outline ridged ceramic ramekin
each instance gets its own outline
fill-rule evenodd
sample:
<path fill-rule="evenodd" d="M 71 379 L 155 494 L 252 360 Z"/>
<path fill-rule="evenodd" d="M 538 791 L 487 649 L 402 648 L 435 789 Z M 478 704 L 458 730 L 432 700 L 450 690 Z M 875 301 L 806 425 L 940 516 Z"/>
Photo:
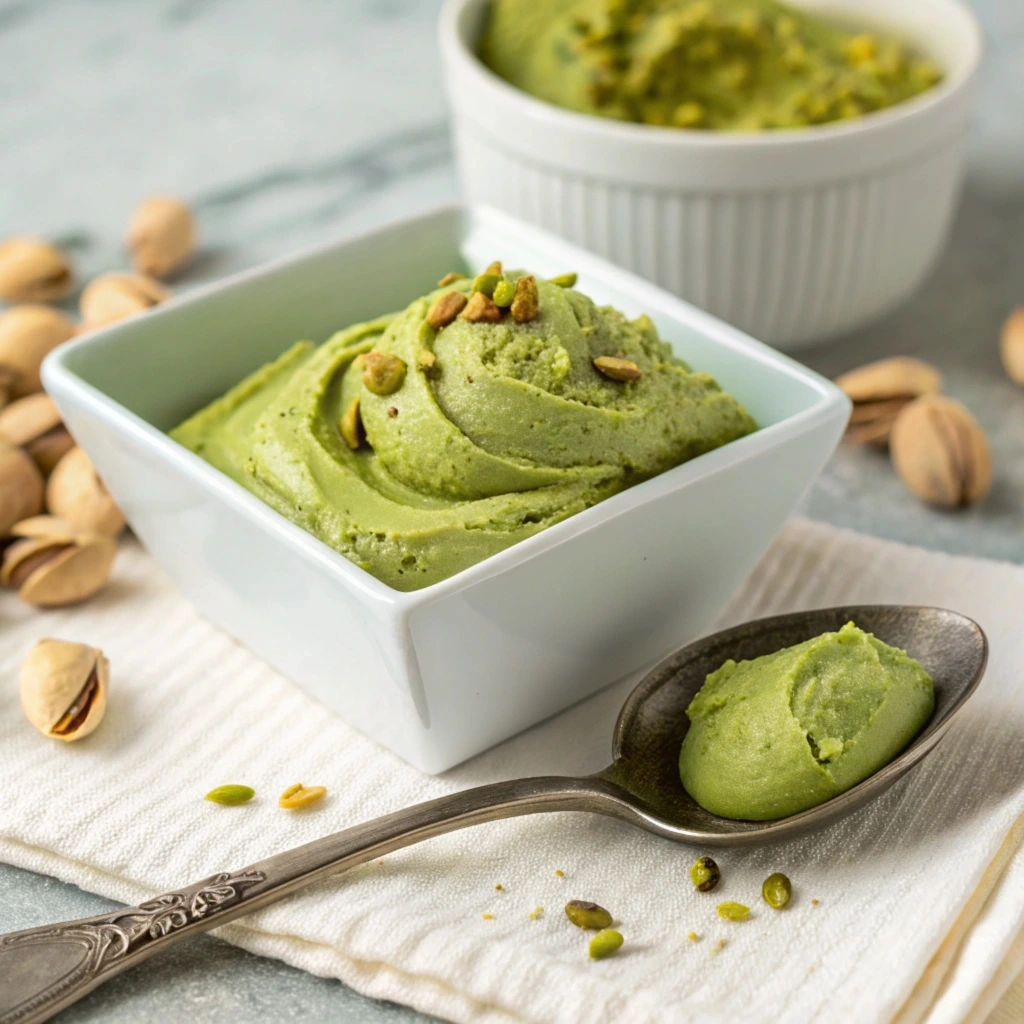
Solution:
<path fill-rule="evenodd" d="M 920 284 L 943 249 L 959 194 L 964 144 L 982 46 L 977 20 L 958 0 L 793 0 L 797 5 L 843 23 L 889 32 L 939 62 L 946 74 L 942 84 L 915 99 L 854 121 L 802 129 L 749 134 L 688 131 L 627 123 L 578 114 L 536 100 L 494 75 L 478 59 L 475 51 L 490 0 L 447 0 L 441 19 L 440 37 L 460 173 L 467 201 L 493 205 L 569 238 L 780 348 L 794 350 L 866 323 L 896 306 Z"/>

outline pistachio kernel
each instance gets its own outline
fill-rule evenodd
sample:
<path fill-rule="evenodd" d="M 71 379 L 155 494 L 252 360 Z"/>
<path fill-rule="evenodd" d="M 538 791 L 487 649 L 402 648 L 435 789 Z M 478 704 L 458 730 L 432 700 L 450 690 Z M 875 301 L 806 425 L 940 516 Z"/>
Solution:
<path fill-rule="evenodd" d="M 466 306 L 468 301 L 467 297 L 461 292 L 452 291 L 442 295 L 434 302 L 427 314 L 427 323 L 433 330 L 440 330 L 452 322 Z"/>
<path fill-rule="evenodd" d="M 733 901 L 726 901 L 718 905 L 716 909 L 718 916 L 724 920 L 737 921 L 745 920 L 750 915 L 750 907 Z"/>
<path fill-rule="evenodd" d="M 711 857 L 703 856 L 695 861 L 690 870 L 691 881 L 699 891 L 706 892 L 713 890 L 719 884 L 721 877 L 720 870 L 716 862 Z"/>
<path fill-rule="evenodd" d="M 427 349 L 421 349 L 418 354 L 417 359 L 417 363 L 421 371 L 429 378 L 436 378 L 440 373 L 435 354 L 431 351 Z"/>
<path fill-rule="evenodd" d="M 590 959 L 601 959 L 614 954 L 623 944 L 624 938 L 618 931 L 611 929 L 600 930 L 591 940 L 588 947 Z"/>
<path fill-rule="evenodd" d="M 445 287 L 455 282 L 456 281 L 466 279 L 466 275 L 458 272 L 449 272 L 437 282 L 437 287 Z"/>
<path fill-rule="evenodd" d="M 497 323 L 501 320 L 502 311 L 489 296 L 477 290 L 472 296 L 465 308 L 460 315 L 461 318 L 473 323 Z"/>
<path fill-rule="evenodd" d="M 245 785 L 229 784 L 216 787 L 207 793 L 204 798 L 208 801 L 224 805 L 239 805 L 247 802 L 255 796 L 255 790 Z"/>
<path fill-rule="evenodd" d="M 513 317 L 518 323 L 529 322 L 536 318 L 539 311 L 539 295 L 535 278 L 531 276 L 523 276 L 516 281 L 515 296 L 511 304 L 510 310 Z"/>
<path fill-rule="evenodd" d="M 569 272 L 549 278 L 549 283 L 565 288 L 570 288 L 574 287 L 578 279 L 578 275 L 574 272 Z"/>
<path fill-rule="evenodd" d="M 593 902 L 577 900 L 570 900 L 565 907 L 565 914 L 572 923 L 581 929 L 596 930 L 607 928 L 612 924 L 612 915 L 604 908 Z"/>
<path fill-rule="evenodd" d="M 506 308 L 510 306 L 515 296 L 515 284 L 503 277 L 496 287 L 492 296 L 496 305 L 502 308 Z"/>
<path fill-rule="evenodd" d="M 322 799 L 326 795 L 327 789 L 322 786 L 313 786 L 307 787 L 300 783 L 289 787 L 280 795 L 278 803 L 281 808 L 290 809 L 297 809 L 306 807 Z"/>
<path fill-rule="evenodd" d="M 620 382 L 625 382 L 637 380 L 642 376 L 642 372 L 634 361 L 614 356 L 601 356 L 593 359 L 593 365 L 605 377 Z"/>
<path fill-rule="evenodd" d="M 367 389 L 376 395 L 388 395 L 398 390 L 405 378 L 406 364 L 396 356 L 376 351 L 371 351 L 365 355 L 362 380 Z"/>
<path fill-rule="evenodd" d="M 339 428 L 342 438 L 352 450 L 357 450 L 362 444 L 365 438 L 365 434 L 360 415 L 360 400 L 356 396 L 350 403 L 340 421 Z"/>
<path fill-rule="evenodd" d="M 503 266 L 501 261 L 492 261 L 485 270 L 484 273 L 498 275 L 500 278 L 503 274 Z"/>
<path fill-rule="evenodd" d="M 502 279 L 500 272 L 496 273 L 490 270 L 486 270 L 474 278 L 472 288 L 474 294 L 478 293 L 484 295 L 490 299 L 493 295 L 495 289 Z"/>
<path fill-rule="evenodd" d="M 762 896 L 766 903 L 773 908 L 780 910 L 786 906 L 790 900 L 792 892 L 791 882 L 785 874 L 776 872 L 772 874 L 765 879 L 762 886 Z"/>

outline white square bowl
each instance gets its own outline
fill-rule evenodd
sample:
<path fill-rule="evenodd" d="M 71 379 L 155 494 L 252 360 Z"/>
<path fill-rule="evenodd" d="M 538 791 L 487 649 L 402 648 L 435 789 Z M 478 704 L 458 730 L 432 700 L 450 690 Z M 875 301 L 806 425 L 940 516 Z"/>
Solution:
<path fill-rule="evenodd" d="M 452 206 L 236 276 L 136 318 L 84 336 L 53 352 L 44 366 L 45 385 L 146 547 L 196 608 L 356 727 L 421 770 L 438 773 L 651 663 L 702 632 L 759 558 L 840 439 L 849 411 L 847 399 L 830 382 L 695 308 L 572 245 L 492 210 Z M 752 412 L 762 429 L 609 499 L 438 584 L 410 593 L 397 592 L 357 567 L 168 437 L 166 431 L 300 338 L 325 339 L 336 329 L 404 306 L 452 268 L 480 268 L 496 258 L 547 276 L 577 270 L 581 290 L 634 316 L 646 311 L 680 356 L 713 375 Z"/>

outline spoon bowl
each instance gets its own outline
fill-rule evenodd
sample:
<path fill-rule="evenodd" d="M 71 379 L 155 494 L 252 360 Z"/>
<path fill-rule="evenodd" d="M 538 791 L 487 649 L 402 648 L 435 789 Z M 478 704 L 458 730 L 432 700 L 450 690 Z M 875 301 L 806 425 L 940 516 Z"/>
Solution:
<path fill-rule="evenodd" d="M 644 818 L 635 822 L 665 838 L 705 846 L 735 846 L 787 838 L 831 822 L 878 796 L 933 750 L 981 680 L 987 663 L 988 645 L 984 632 L 973 620 L 950 610 L 926 607 L 869 605 L 829 608 L 787 614 L 745 623 L 698 640 L 665 659 L 636 686 L 621 710 L 613 735 L 613 764 L 597 776 L 622 789 Z M 680 746 L 690 724 L 685 711 L 707 677 L 728 659 L 751 660 L 841 628 L 848 621 L 917 659 L 933 677 L 936 706 L 924 728 L 894 760 L 849 790 L 813 808 L 774 821 L 748 821 L 723 818 L 706 811 L 691 798 L 681 784 L 678 765 Z"/>
<path fill-rule="evenodd" d="M 518 815 L 558 811 L 594 812 L 621 819 L 668 839 L 703 847 L 751 844 L 781 839 L 821 826 L 857 808 L 884 791 L 935 747 L 980 681 L 987 661 L 987 639 L 978 624 L 955 612 L 926 607 L 856 606 L 792 613 L 736 626 L 690 644 L 660 663 L 639 683 L 622 708 L 613 734 L 613 764 L 588 778 L 540 777 L 499 782 L 444 796 L 352 827 L 232 872 L 223 871 L 181 889 L 106 915 L 0 935 L 0 977 L 11 980 L 0 988 L 0 1024 L 37 1024 L 83 996 L 103 981 L 196 932 L 206 931 L 269 904 L 317 880 L 401 848 L 459 828 Z M 677 757 L 689 723 L 685 710 L 710 673 L 728 659 L 753 659 L 839 628 L 850 620 L 883 641 L 904 650 L 923 664 L 935 682 L 936 707 L 925 727 L 896 759 L 851 789 L 814 808 L 772 822 L 723 819 L 704 810 L 682 789 Z"/>

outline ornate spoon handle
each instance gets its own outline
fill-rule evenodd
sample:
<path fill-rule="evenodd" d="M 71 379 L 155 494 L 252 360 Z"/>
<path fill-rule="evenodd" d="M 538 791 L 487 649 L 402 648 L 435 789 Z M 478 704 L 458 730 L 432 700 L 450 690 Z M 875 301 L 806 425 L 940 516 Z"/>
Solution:
<path fill-rule="evenodd" d="M 259 862 L 235 872 L 221 872 L 179 890 L 104 915 L 0 935 L 0 1024 L 33 1024 L 46 1020 L 109 978 L 194 933 L 212 929 L 269 904 L 312 882 L 392 851 L 453 830 L 501 818 L 552 811 L 590 811 L 628 818 L 633 817 L 615 785 L 595 777 L 584 779 L 540 777 L 488 785 L 446 796 L 369 821 Z"/>

